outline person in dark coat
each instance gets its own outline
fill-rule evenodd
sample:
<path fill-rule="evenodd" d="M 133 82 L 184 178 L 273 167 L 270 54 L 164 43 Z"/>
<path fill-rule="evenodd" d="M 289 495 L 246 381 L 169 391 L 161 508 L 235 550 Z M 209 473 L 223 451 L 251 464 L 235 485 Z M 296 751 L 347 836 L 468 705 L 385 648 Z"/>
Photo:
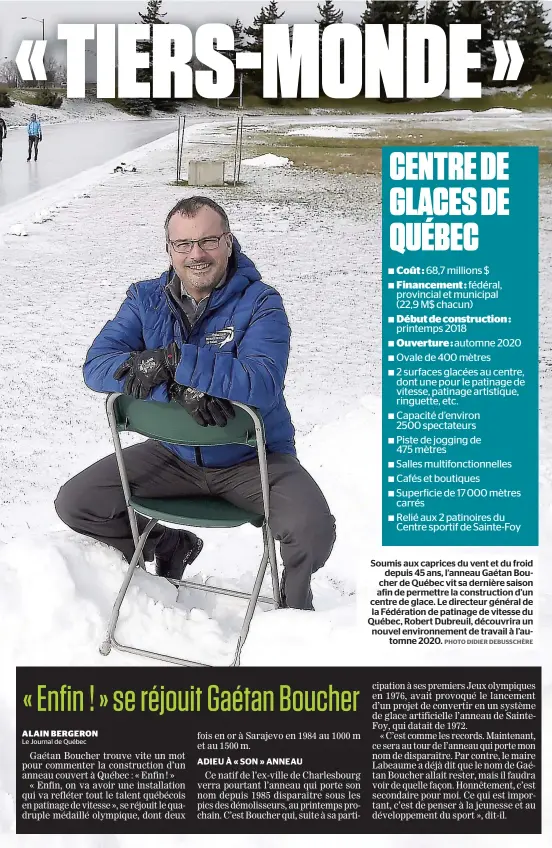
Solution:
<path fill-rule="evenodd" d="M 0 161 L 2 161 L 3 155 L 3 141 L 7 135 L 7 126 L 5 121 L 0 115 Z"/>
<path fill-rule="evenodd" d="M 178 400 L 201 426 L 224 426 L 234 414 L 231 400 L 257 407 L 264 421 L 270 489 L 270 526 L 280 546 L 284 569 L 281 598 L 287 607 L 312 610 L 311 575 L 326 563 L 335 541 L 335 520 L 319 487 L 297 460 L 293 427 L 283 394 L 291 332 L 280 294 L 265 282 L 231 233 L 226 212 L 208 197 L 191 197 L 178 202 L 168 214 L 165 224 L 166 247 L 171 267 L 161 277 L 132 285 L 116 317 L 105 325 L 89 349 L 84 366 L 86 386 L 98 392 L 122 392 L 159 401 Z M 212 493 L 248 510 L 264 513 L 256 450 L 240 444 L 198 448 L 148 441 L 125 448 L 125 462 L 133 495 L 144 498 L 198 496 Z M 129 561 L 135 549 L 114 453 L 77 475 L 61 488 L 55 504 L 59 517 L 73 529 L 117 548 Z M 145 560 L 155 559 L 157 574 L 178 579 L 201 550 L 201 542 L 193 533 L 156 526 L 146 541 Z"/>

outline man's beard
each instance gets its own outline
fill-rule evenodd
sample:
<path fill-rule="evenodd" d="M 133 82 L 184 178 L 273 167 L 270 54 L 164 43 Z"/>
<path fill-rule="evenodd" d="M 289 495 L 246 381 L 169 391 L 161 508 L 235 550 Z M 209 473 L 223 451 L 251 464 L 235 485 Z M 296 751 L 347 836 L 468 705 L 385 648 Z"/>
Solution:
<path fill-rule="evenodd" d="M 186 283 L 198 291 L 206 291 L 214 289 L 224 277 L 225 269 L 221 269 L 216 263 L 197 263 L 196 266 L 184 266 L 182 270 L 181 280 L 186 287 Z M 194 272 L 195 267 L 205 270 Z"/>

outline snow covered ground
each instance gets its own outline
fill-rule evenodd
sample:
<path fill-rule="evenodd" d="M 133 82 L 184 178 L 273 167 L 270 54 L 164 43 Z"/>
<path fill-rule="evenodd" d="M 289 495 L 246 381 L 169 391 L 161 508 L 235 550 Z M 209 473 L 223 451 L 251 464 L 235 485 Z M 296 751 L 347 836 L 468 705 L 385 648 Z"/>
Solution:
<path fill-rule="evenodd" d="M 13 100 L 14 105 L 9 108 L 1 108 L 0 113 L 9 127 L 26 125 L 30 119 L 31 114 L 36 113 L 44 125 L 72 122 L 79 122 L 97 120 L 143 120 L 143 118 L 133 116 L 104 101 L 93 99 L 64 99 L 62 105 L 59 109 L 46 108 L 28 104 L 19 100 Z M 208 115 L 215 111 L 202 104 L 190 102 L 181 109 L 187 114 Z M 150 119 L 165 119 L 179 113 L 169 114 L 165 112 L 154 110 Z"/>
<path fill-rule="evenodd" d="M 326 110 L 312 110 L 310 115 L 293 117 L 285 116 L 273 117 L 267 122 L 267 115 L 258 117 L 256 130 L 274 132 L 274 127 L 278 126 L 292 135 L 311 135 L 333 137 L 336 131 L 340 131 L 344 137 L 372 136 L 383 132 L 387 129 L 412 128 L 418 127 L 467 132 L 481 132 L 497 130 L 531 129 L 536 130 L 540 129 L 550 131 L 552 112 L 543 110 L 531 112 L 523 111 L 514 108 L 492 107 L 481 111 L 474 111 L 470 109 L 453 109 L 445 111 L 400 114 L 392 115 L 381 113 L 350 115 L 329 114 Z"/>
<path fill-rule="evenodd" d="M 124 159 L 136 165 L 136 173 L 114 174 L 108 165 L 4 210 L 0 216 L 3 322 L 3 403 L 0 437 L 4 459 L 0 491 L 0 632 L 4 686 L 0 695 L 0 738 L 15 739 L 14 665 L 141 665 L 148 662 L 123 653 L 101 658 L 97 650 L 124 569 L 120 556 L 110 549 L 69 532 L 56 518 L 52 502 L 62 482 L 111 450 L 102 397 L 85 388 L 80 370 L 89 344 L 108 318 L 113 316 L 131 282 L 156 275 L 164 269 L 163 218 L 183 190 L 168 184 L 174 177 L 175 139 L 169 136 Z M 227 209 L 233 231 L 266 280 L 282 293 L 292 328 L 292 350 L 285 394 L 297 429 L 299 458 L 321 485 L 337 518 L 338 540 L 329 563 L 314 579 L 316 614 L 291 610 L 258 612 L 241 659 L 245 665 L 542 664 L 549 659 L 552 583 L 548 568 L 541 573 L 541 645 L 530 651 L 436 650 L 409 652 L 372 641 L 363 620 L 363 603 L 371 588 L 368 560 L 394 556 L 380 550 L 380 265 L 379 179 L 371 176 L 325 175 L 287 167 L 259 168 L 243 165 L 244 186 L 205 191 Z M 242 602 L 215 601 L 213 596 L 199 591 L 176 598 L 173 588 L 147 573 L 137 579 L 121 612 L 121 638 L 216 664 L 228 663 L 239 627 Z M 261 550 L 258 530 L 205 531 L 205 549 L 190 571 L 191 578 L 220 580 L 231 586 L 249 589 Z M 10 745 L 0 765 L 0 831 L 13 832 L 14 753 Z M 543 287 L 550 287 L 552 207 L 551 183 L 543 183 Z M 442 846 L 442 837 L 390 837 L 369 837 L 373 846 Z M 542 482 L 543 554 L 551 549 L 549 525 L 552 475 L 545 470 Z M 149 838 L 119 836 L 78 838 L 79 846 L 135 846 Z M 519 837 L 469 837 L 473 846 L 517 846 Z M 188 136 L 187 159 L 205 155 L 200 126 Z M 547 667 L 544 723 L 552 729 L 551 676 Z M 240 836 L 239 845 L 273 846 L 275 836 Z M 213 837 L 186 836 L 186 846 L 213 845 Z M 75 837 L 48 837 L 48 845 L 73 846 Z M 182 836 L 156 838 L 169 848 L 182 842 Z M 232 163 L 232 148 L 209 148 Z M 549 844 L 546 837 L 525 837 L 528 846 Z M 14 224 L 26 229 L 27 237 L 6 234 Z M 18 845 L 38 844 L 38 838 L 18 836 Z M 448 837 L 447 844 L 466 845 L 466 837 Z M 278 844 L 294 845 L 298 837 L 278 837 Z M 432 548 L 433 558 L 459 552 Z M 544 823 L 550 835 L 552 823 L 548 804 Z M 544 763 L 548 787 L 552 786 L 549 759 Z"/>

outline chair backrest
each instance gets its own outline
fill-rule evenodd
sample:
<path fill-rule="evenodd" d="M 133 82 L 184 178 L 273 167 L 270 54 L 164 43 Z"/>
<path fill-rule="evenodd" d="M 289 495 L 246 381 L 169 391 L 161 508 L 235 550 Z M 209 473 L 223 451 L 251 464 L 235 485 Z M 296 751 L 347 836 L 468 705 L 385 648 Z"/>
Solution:
<path fill-rule="evenodd" d="M 108 413 L 112 410 L 117 431 L 134 432 L 153 439 L 170 443 L 201 447 L 230 444 L 239 444 L 257 447 L 257 440 L 255 422 L 260 423 L 260 434 L 264 438 L 261 418 L 255 409 L 242 404 L 234 404 L 236 416 L 228 422 L 224 428 L 215 426 L 201 427 L 180 404 L 174 401 L 167 403 L 148 400 L 139 400 L 124 394 L 112 394 L 108 397 L 107 406 Z"/>

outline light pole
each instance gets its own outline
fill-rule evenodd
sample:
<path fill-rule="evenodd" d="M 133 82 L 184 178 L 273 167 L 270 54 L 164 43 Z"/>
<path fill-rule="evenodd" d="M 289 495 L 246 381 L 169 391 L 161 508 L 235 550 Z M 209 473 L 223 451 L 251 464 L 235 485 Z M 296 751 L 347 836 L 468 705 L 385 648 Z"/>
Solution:
<path fill-rule="evenodd" d="M 42 39 L 44 42 L 45 38 L 45 19 L 43 18 L 41 19 L 37 19 L 33 17 L 29 16 L 22 16 L 21 20 L 32 20 L 38 22 L 42 24 Z M 43 84 L 45 88 L 46 83 L 46 79 L 43 83 Z"/>
<path fill-rule="evenodd" d="M 28 16 L 24 16 L 20 19 L 25 20 L 32 20 L 38 22 L 42 24 L 42 40 L 45 40 L 45 19 L 37 19 L 33 17 Z"/>

